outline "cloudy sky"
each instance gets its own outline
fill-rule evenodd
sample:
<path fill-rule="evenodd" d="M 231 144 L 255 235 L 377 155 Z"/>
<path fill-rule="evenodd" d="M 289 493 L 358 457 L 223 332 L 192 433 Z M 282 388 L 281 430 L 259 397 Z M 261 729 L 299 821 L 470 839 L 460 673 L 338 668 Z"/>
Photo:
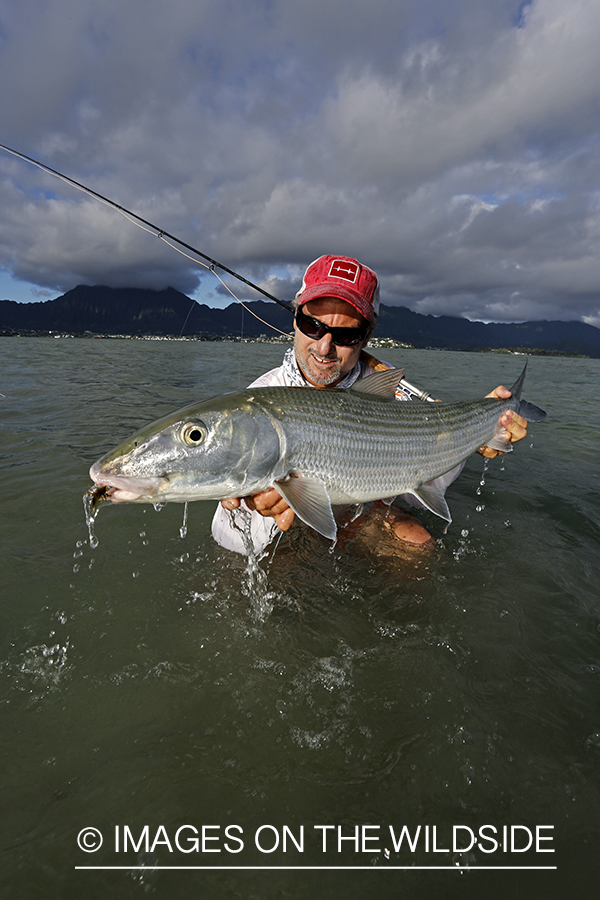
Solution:
<path fill-rule="evenodd" d="M 483 320 L 580 319 L 600 327 L 600 2 L 594 0 L 229 0 L 0 0 L 0 141 L 84 183 L 287 299 L 293 296 L 307 262 L 324 253 L 354 255 L 380 273 L 383 303 Z M 0 299 L 35 300 L 53 298 L 80 283 L 162 288 L 169 284 L 210 305 L 227 305 L 216 280 L 110 209 L 10 155 L 0 151 Z"/>

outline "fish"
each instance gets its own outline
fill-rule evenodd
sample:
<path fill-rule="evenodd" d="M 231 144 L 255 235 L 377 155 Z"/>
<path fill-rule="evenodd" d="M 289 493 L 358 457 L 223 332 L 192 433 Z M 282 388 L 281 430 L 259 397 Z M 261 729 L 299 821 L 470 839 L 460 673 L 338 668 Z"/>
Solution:
<path fill-rule="evenodd" d="M 432 481 L 455 467 L 483 445 L 506 452 L 511 450 L 510 436 L 498 420 L 509 409 L 531 422 L 543 422 L 547 413 L 521 398 L 527 363 L 506 400 L 482 399 L 429 403 L 396 401 L 395 393 L 404 370 L 392 368 L 366 377 L 348 389 L 321 389 L 297 387 L 257 387 L 218 396 L 186 406 L 146 426 L 94 463 L 89 471 L 97 490 L 104 489 L 111 502 L 161 503 L 246 497 L 274 486 L 302 521 L 330 540 L 336 540 L 337 529 L 332 506 L 356 504 L 412 493 L 423 506 L 450 524 L 452 519 L 444 494 Z"/>

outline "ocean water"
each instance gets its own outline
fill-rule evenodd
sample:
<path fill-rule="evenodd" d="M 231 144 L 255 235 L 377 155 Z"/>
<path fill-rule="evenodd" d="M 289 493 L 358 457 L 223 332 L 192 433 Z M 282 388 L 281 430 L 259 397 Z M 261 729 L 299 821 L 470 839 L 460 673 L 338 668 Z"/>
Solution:
<path fill-rule="evenodd" d="M 531 358 L 524 396 L 549 412 L 512 453 L 487 464 L 476 455 L 447 494 L 454 520 L 446 535 L 441 520 L 421 514 L 437 541 L 431 554 L 394 554 L 376 517 L 336 548 L 302 525 L 285 536 L 257 569 L 216 546 L 209 537 L 213 503 L 191 503 L 185 530 L 182 505 L 102 507 L 94 525 L 99 545 L 91 547 L 82 504 L 91 462 L 143 424 L 192 400 L 239 388 L 281 359 L 282 348 L 273 345 L 112 340 L 0 338 L 0 437 L 2 602 L 0 606 L 1 896 L 9 898 L 324 898 L 468 897 L 589 898 L 598 892 L 600 825 L 600 485 L 598 458 L 600 360 Z M 523 359 L 514 355 L 389 350 L 382 356 L 405 369 L 408 379 L 445 399 L 479 396 L 518 377 Z"/>

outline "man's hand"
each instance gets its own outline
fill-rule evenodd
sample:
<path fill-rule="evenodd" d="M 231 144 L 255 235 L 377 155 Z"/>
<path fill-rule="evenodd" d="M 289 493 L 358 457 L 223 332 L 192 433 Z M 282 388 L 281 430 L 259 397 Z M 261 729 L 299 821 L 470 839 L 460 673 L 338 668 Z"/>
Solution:
<path fill-rule="evenodd" d="M 511 410 L 507 410 L 502 416 L 499 423 L 504 427 L 509 434 L 510 442 L 513 443 L 525 437 L 527 432 L 527 421 Z M 511 392 L 505 387 L 500 385 L 485 397 L 500 400 L 507 399 L 511 396 Z M 476 451 L 481 455 L 487 458 L 493 458 L 498 455 L 502 455 L 502 451 L 495 450 L 484 445 Z"/>
<path fill-rule="evenodd" d="M 295 513 L 281 496 L 273 487 L 245 499 L 246 506 L 251 510 L 255 510 L 265 517 L 273 517 L 280 531 L 287 531 L 293 524 L 295 517 Z M 220 501 L 223 509 L 234 510 L 240 506 L 240 498 L 231 498 Z"/>

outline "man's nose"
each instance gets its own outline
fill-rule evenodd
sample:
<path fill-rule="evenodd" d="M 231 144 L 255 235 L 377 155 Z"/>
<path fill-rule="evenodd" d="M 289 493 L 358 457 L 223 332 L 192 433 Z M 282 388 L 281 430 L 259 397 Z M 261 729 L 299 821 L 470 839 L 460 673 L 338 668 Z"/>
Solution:
<path fill-rule="evenodd" d="M 326 333 L 317 343 L 317 347 L 318 353 L 322 356 L 327 356 L 331 354 L 335 347 L 330 334 Z"/>

